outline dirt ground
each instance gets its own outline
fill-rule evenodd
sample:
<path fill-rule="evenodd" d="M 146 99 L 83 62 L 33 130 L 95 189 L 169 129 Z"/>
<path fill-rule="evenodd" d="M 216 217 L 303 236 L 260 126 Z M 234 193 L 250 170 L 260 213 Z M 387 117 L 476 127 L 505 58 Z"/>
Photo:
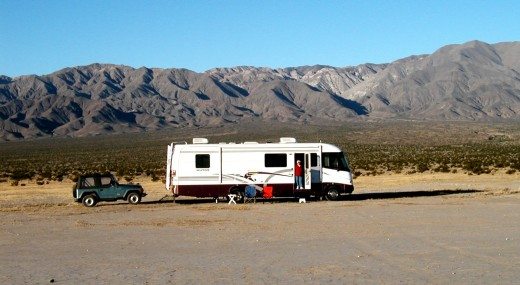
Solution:
<path fill-rule="evenodd" d="M 259 284 L 324 284 L 373 283 L 394 284 L 398 283 L 429 284 L 518 284 L 520 263 L 520 174 L 468 175 L 467 174 L 431 174 L 361 176 L 355 180 L 355 193 L 337 202 L 316 201 L 300 204 L 293 200 L 283 199 L 272 202 L 240 205 L 217 204 L 211 199 L 182 199 L 174 204 L 169 198 L 159 201 L 166 193 L 162 184 L 142 179 L 141 183 L 149 194 L 140 205 L 132 206 L 124 202 L 99 204 L 92 209 L 71 201 L 72 182 L 52 183 L 40 186 L 31 181 L 21 181 L 27 185 L 14 187 L 0 182 L 0 284 L 41 284 L 53 282 L 60 284 L 128 283 L 141 284 Z"/>

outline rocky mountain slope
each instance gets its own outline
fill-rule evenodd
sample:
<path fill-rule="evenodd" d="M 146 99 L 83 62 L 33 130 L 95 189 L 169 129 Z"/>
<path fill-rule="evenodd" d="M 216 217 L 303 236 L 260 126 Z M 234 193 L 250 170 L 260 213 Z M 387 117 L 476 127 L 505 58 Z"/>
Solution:
<path fill-rule="evenodd" d="M 501 118 L 520 119 L 520 42 L 492 44 L 474 41 L 465 44 L 445 46 L 431 55 L 413 56 L 387 64 L 365 64 L 354 67 L 340 68 L 325 66 L 311 66 L 277 69 L 252 67 L 216 68 L 200 73 L 184 69 L 135 68 L 108 64 L 96 64 L 64 69 L 48 75 L 38 76 L 33 75 L 14 78 L 0 75 L 0 140 L 10 140 L 46 136 L 79 136 L 118 132 L 130 132 L 182 126 L 208 126 L 256 120 L 267 120 L 321 123 L 371 118 L 437 120 L 468 120 Z"/>

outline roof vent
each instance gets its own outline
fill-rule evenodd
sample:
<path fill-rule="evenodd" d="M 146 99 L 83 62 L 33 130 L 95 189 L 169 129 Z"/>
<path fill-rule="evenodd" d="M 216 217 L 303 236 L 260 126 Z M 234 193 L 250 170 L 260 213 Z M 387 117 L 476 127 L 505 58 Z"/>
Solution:
<path fill-rule="evenodd" d="M 193 138 L 193 144 L 208 144 L 208 139 L 206 138 Z"/>
<path fill-rule="evenodd" d="M 291 137 L 281 137 L 280 139 L 280 143 L 296 143 L 296 139 Z"/>

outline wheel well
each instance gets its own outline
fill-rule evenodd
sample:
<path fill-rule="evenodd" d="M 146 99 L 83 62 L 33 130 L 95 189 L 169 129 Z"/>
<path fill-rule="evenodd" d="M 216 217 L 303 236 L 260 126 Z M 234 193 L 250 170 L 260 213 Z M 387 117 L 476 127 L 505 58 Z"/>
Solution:
<path fill-rule="evenodd" d="M 337 185 L 333 184 L 330 185 L 326 187 L 326 190 L 329 191 L 330 189 L 334 189 L 339 190 L 339 187 Z"/>
<path fill-rule="evenodd" d="M 131 190 L 129 191 L 125 194 L 124 199 L 126 200 L 131 193 L 134 193 L 139 194 L 139 191 L 135 190 Z"/>
<path fill-rule="evenodd" d="M 96 197 L 95 198 L 99 200 L 99 197 L 96 192 L 86 192 L 82 194 L 80 198 L 81 199 L 82 199 L 86 196 L 88 195 L 92 195 Z"/>
<path fill-rule="evenodd" d="M 323 188 L 322 193 L 322 195 L 326 195 L 327 194 L 329 190 L 334 189 L 336 189 L 339 193 L 339 189 L 338 186 L 334 184 L 330 184 Z"/>
<path fill-rule="evenodd" d="M 243 192 L 244 191 L 239 185 L 235 185 L 229 188 L 229 193 L 231 193 L 237 191 Z"/>

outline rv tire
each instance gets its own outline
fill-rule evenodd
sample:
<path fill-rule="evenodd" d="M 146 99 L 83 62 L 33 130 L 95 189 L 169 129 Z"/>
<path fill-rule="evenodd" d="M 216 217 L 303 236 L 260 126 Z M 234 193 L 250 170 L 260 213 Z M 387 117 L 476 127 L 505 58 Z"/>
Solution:
<path fill-rule="evenodd" d="M 234 187 L 230 189 L 230 194 L 235 194 L 236 196 L 235 201 L 238 203 L 242 203 L 244 200 L 244 190 L 241 189 L 237 187 Z"/>
<path fill-rule="evenodd" d="M 339 199 L 339 193 L 338 189 L 334 186 L 333 186 L 329 188 L 328 187 L 326 194 L 325 193 L 325 198 L 329 201 L 334 201 Z"/>

